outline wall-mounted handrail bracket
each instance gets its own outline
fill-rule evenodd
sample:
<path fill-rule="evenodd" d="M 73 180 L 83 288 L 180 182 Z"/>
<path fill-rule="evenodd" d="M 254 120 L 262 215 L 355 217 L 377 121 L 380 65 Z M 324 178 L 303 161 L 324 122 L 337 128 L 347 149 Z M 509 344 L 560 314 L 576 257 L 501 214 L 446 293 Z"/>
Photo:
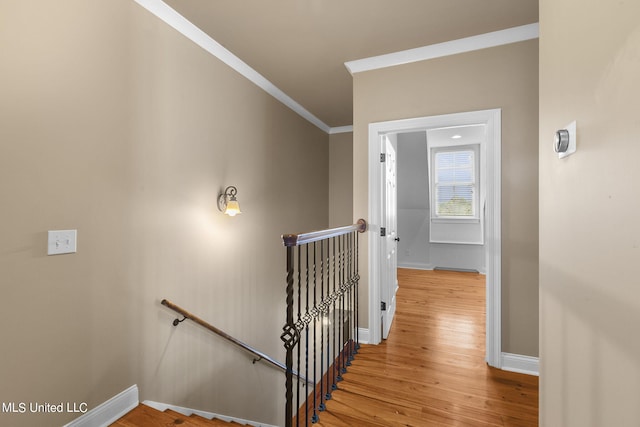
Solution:
<path fill-rule="evenodd" d="M 172 326 L 177 326 L 182 322 L 188 318 L 189 317 L 185 316 L 181 319 L 177 319 L 179 318 L 174 319 L 172 323 L 174 325 Z"/>

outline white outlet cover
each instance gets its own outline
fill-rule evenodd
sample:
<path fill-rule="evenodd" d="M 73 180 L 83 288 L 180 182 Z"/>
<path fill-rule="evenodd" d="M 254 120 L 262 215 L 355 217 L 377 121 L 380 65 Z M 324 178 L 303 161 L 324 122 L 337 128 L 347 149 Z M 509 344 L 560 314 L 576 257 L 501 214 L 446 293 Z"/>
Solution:
<path fill-rule="evenodd" d="M 576 128 L 576 121 L 571 122 L 573 123 L 568 124 L 565 128 L 569 133 L 569 145 L 567 151 L 562 153 L 558 153 L 558 158 L 561 159 L 570 155 L 576 152 L 577 146 L 576 148 L 577 143 Z"/>
<path fill-rule="evenodd" d="M 48 249 L 47 254 L 52 255 L 73 253 L 77 253 L 77 230 L 53 230 L 48 232 Z"/>

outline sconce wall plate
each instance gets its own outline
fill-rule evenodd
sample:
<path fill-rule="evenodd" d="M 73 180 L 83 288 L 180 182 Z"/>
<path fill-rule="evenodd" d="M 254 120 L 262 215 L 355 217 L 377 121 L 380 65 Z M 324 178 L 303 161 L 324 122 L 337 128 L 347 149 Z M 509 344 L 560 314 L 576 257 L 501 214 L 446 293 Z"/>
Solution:
<path fill-rule="evenodd" d="M 576 152 L 577 147 L 576 126 L 576 121 L 574 121 L 562 129 L 558 130 L 555 135 L 554 147 L 554 151 L 558 153 L 558 157 L 561 159 L 570 155 Z"/>

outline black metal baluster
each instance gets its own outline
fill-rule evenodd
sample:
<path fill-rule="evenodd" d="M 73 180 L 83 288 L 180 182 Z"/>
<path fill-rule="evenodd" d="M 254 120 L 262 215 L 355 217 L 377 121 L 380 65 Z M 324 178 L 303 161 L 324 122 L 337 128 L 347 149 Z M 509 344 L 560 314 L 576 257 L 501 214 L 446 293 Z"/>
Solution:
<path fill-rule="evenodd" d="M 320 309 L 321 321 L 321 354 L 320 358 L 321 362 L 320 372 L 321 376 L 320 389 L 320 401 L 319 410 L 323 412 L 326 408 L 325 403 L 325 392 L 324 388 L 325 383 L 324 368 L 324 341 L 325 319 L 327 315 L 325 310 L 324 279 L 325 278 L 324 271 L 325 266 L 324 259 L 324 240 L 320 240 L 321 273 L 320 288 L 321 300 L 320 304 L 321 310 Z"/>
<path fill-rule="evenodd" d="M 299 333 L 299 327 L 301 324 L 301 289 L 302 285 L 301 274 L 301 246 L 298 246 L 298 260 L 297 264 L 298 270 L 298 279 L 297 318 L 296 327 Z M 299 409 L 301 405 L 300 392 L 300 383 L 298 380 L 297 384 L 296 403 L 297 401 L 296 410 L 296 426 L 300 425 Z M 299 374 L 301 363 L 301 347 L 300 342 L 297 348 L 297 365 L 296 370 Z"/>
<path fill-rule="evenodd" d="M 331 241 L 327 240 L 327 302 L 326 313 L 327 323 L 326 327 L 327 333 L 327 359 L 326 370 L 327 368 L 326 377 L 326 400 L 330 400 L 333 386 L 329 384 L 333 382 L 330 369 L 331 369 L 331 330 L 331 314 L 330 307 L 331 301 L 330 297 L 331 287 L 331 270 L 333 253 L 331 249 Z"/>
<path fill-rule="evenodd" d="M 309 282 L 309 246 L 308 243 L 305 247 L 306 266 L 305 273 L 305 284 L 306 302 L 304 319 L 305 323 L 305 378 L 309 378 L 309 320 L 309 293 L 310 289 Z M 305 426 L 309 426 L 308 389 L 307 384 L 305 384 Z"/>
<path fill-rule="evenodd" d="M 333 340 L 332 363 L 331 367 L 332 375 L 332 390 L 338 390 L 336 372 L 337 352 L 338 346 L 336 342 L 337 339 L 336 334 L 336 304 L 335 300 L 336 290 L 337 270 L 336 257 L 337 253 L 336 248 L 336 236 L 333 239 L 333 283 L 332 306 L 333 313 L 332 332 Z"/>
<path fill-rule="evenodd" d="M 356 335 L 354 354 L 357 354 L 360 348 L 359 339 L 359 277 L 359 234 L 355 234 L 355 255 L 354 259 L 355 275 L 356 280 L 355 281 L 355 337 Z"/>
<path fill-rule="evenodd" d="M 355 348 L 357 329 L 356 330 L 357 320 L 357 301 L 356 299 L 358 282 L 355 269 L 356 257 L 356 244 L 358 237 L 355 231 L 352 236 L 352 260 L 351 264 L 352 278 L 353 283 L 352 286 L 352 321 L 351 325 L 352 341 L 352 362 L 355 358 L 356 348 Z"/>
<path fill-rule="evenodd" d="M 348 287 L 347 308 L 347 314 L 348 318 L 347 323 L 348 327 L 346 341 L 347 339 L 347 356 L 346 365 L 350 366 L 353 359 L 352 346 L 353 310 L 352 302 L 353 294 L 352 290 L 353 286 L 352 259 L 353 254 L 352 251 L 352 243 L 353 233 L 347 234 L 347 245 L 348 249 L 347 254 L 347 272 L 349 288 Z"/>
<path fill-rule="evenodd" d="M 357 232 L 354 233 L 353 244 L 354 244 L 353 251 L 354 255 L 353 264 L 352 268 L 354 277 L 354 286 L 353 293 L 354 291 L 353 301 L 354 307 L 353 305 L 354 316 L 353 331 L 354 337 L 353 352 L 354 358 L 357 353 L 358 331 L 358 289 L 359 283 L 357 270 L 358 258 L 358 253 L 357 248 L 359 236 Z"/>
<path fill-rule="evenodd" d="M 341 341 L 342 345 L 341 366 L 341 372 L 342 374 L 346 373 L 347 351 L 347 331 L 345 328 L 347 321 L 347 312 L 348 284 L 348 269 L 347 262 L 348 246 L 347 235 L 342 236 L 343 242 L 343 249 L 342 253 L 343 263 L 342 279 L 341 310 L 342 315 L 341 326 L 341 330 L 343 335 Z"/>
<path fill-rule="evenodd" d="M 317 396 L 316 390 L 318 382 L 317 381 L 317 322 L 318 318 L 317 291 L 317 264 L 318 260 L 317 255 L 317 242 L 314 242 L 313 247 L 313 313 L 315 313 L 313 317 L 313 379 L 314 386 L 313 389 L 313 415 L 311 420 L 314 424 L 318 422 L 319 418 L 317 412 Z"/>
<path fill-rule="evenodd" d="M 348 287 L 349 286 L 348 277 L 348 235 L 344 235 L 343 238 L 343 283 L 342 308 L 343 318 L 341 324 L 341 330 L 343 331 L 342 346 L 342 374 L 347 373 L 348 350 L 347 346 L 348 342 L 348 332 L 345 328 L 347 321 L 347 309 Z"/>
<path fill-rule="evenodd" d="M 293 347 L 295 346 L 296 338 L 295 327 L 293 319 L 293 303 L 294 281 L 294 247 L 286 247 L 286 253 L 287 284 L 286 291 L 286 303 L 287 307 L 286 318 L 286 324 L 281 338 L 284 342 L 286 351 L 286 357 L 285 362 L 286 366 L 285 381 L 286 388 L 285 423 L 285 427 L 292 427 L 293 411 Z"/>
<path fill-rule="evenodd" d="M 342 333 L 343 329 L 343 298 L 342 289 L 344 282 L 343 259 L 344 252 L 343 251 L 343 235 L 338 238 L 338 278 L 339 282 L 338 293 L 338 311 L 339 309 L 338 318 L 338 341 L 339 345 L 336 363 L 337 376 L 335 380 L 339 382 L 343 380 L 342 374 L 343 362 L 342 358 L 343 354 L 344 345 Z"/>

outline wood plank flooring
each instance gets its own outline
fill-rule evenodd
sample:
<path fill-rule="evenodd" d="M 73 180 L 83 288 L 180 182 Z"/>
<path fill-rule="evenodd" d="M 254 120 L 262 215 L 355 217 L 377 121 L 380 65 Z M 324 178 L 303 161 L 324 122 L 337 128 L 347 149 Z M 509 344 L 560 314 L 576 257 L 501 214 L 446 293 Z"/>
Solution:
<path fill-rule="evenodd" d="M 398 269 L 399 289 L 397 296 L 397 308 L 389 339 L 379 346 L 363 345 L 352 366 L 327 404 L 327 411 L 320 413 L 319 427 L 390 426 L 504 426 L 525 427 L 538 425 L 538 378 L 489 368 L 484 361 L 485 331 L 485 276 L 471 273 Z"/>

